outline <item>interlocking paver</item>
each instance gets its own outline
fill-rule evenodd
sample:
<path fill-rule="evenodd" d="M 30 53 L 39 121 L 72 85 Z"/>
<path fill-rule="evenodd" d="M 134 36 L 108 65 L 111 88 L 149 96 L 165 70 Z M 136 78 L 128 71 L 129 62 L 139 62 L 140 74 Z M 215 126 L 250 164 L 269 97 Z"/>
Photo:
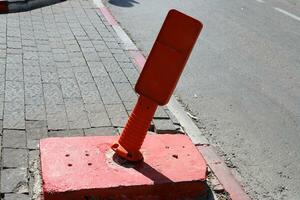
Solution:
<path fill-rule="evenodd" d="M 4 168 L 16 168 L 20 167 L 23 168 L 27 168 L 28 166 L 28 153 L 27 149 L 19 149 L 7 148 L 3 148 L 2 151 L 2 164 Z"/>
<path fill-rule="evenodd" d="M 117 93 L 117 92 L 109 77 L 107 76 L 103 76 L 105 77 L 96 77 L 95 80 L 97 86 L 104 104 L 112 104 L 121 103 L 121 100 Z"/>
<path fill-rule="evenodd" d="M 124 104 L 109 104 L 111 105 L 106 105 L 106 107 L 108 114 L 113 126 L 116 127 L 124 127 L 128 118 L 128 115 L 124 106 L 122 105 Z"/>
<path fill-rule="evenodd" d="M 26 136 L 25 131 L 21 130 L 4 130 L 3 133 L 2 147 L 17 148 L 26 148 Z"/>
<path fill-rule="evenodd" d="M 4 196 L 4 200 L 29 200 L 31 199 L 29 195 L 23 194 L 5 194 Z"/>
<path fill-rule="evenodd" d="M 21 188 L 19 187 L 26 187 L 22 189 L 24 190 L 22 191 L 26 190 L 26 188 L 28 193 L 28 189 L 26 185 L 28 181 L 27 178 L 28 177 L 26 168 L 16 168 L 14 169 L 3 169 L 1 172 L 1 193 L 18 193 L 18 192 Z"/>
<path fill-rule="evenodd" d="M 128 82 L 126 84 L 126 82 L 124 83 L 114 83 L 115 86 L 119 95 L 123 102 L 128 102 L 126 101 L 132 102 L 130 101 L 136 102 L 137 100 L 137 96 L 132 87 Z"/>

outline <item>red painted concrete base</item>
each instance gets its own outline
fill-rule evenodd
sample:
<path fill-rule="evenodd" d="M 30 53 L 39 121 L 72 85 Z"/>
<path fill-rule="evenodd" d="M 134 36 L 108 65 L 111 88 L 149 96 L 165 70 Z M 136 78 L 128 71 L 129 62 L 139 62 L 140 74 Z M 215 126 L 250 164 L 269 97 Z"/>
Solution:
<path fill-rule="evenodd" d="M 119 138 L 112 136 L 80 137 L 60 138 L 48 138 L 40 141 L 41 165 L 43 184 L 44 200 L 77 200 L 100 199 L 152 199 L 158 200 L 181 199 L 192 198 L 206 195 L 207 188 L 205 183 L 206 175 L 206 163 L 188 137 L 184 135 L 148 135 L 146 138 L 141 150 L 144 156 L 144 161 L 139 163 L 133 164 L 119 158 L 114 153 L 110 148 L 111 144 Z"/>

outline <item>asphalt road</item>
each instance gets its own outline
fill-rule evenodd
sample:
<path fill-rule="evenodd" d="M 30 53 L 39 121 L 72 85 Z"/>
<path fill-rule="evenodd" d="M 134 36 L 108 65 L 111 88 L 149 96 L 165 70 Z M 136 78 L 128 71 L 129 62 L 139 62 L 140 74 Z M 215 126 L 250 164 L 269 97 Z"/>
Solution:
<path fill-rule="evenodd" d="M 205 26 L 176 90 L 176 94 L 198 119 L 198 125 L 212 143 L 219 147 L 220 152 L 227 161 L 228 165 L 236 169 L 241 177 L 241 181 L 253 199 L 267 200 L 272 199 L 279 199 L 300 200 L 300 67 L 300 1 L 296 0 L 277 1 L 273 0 L 232 0 L 228 1 L 214 0 L 191 0 L 187 1 L 177 0 L 110 0 L 106 2 L 121 25 L 128 33 L 140 49 L 148 54 L 166 14 L 169 9 L 175 8 L 188 14 L 202 21 Z"/>

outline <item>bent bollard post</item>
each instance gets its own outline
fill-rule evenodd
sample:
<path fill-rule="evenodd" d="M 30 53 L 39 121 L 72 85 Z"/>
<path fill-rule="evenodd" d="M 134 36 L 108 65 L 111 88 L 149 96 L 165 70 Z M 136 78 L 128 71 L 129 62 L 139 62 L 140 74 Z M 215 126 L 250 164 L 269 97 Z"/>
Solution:
<path fill-rule="evenodd" d="M 119 140 L 112 145 L 112 149 L 121 157 L 130 161 L 138 161 L 142 159 L 142 153 L 139 151 L 142 145 L 153 117 L 158 105 L 163 105 L 167 104 L 171 96 L 196 41 L 202 28 L 201 22 L 175 10 L 171 10 L 168 14 L 156 40 L 143 69 L 136 85 L 135 90 L 140 96 L 136 105 L 121 135 Z"/>

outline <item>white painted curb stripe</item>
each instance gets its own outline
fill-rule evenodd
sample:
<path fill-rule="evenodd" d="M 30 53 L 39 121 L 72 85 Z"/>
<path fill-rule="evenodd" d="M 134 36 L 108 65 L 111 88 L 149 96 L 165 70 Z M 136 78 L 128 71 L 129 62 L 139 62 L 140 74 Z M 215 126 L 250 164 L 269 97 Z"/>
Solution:
<path fill-rule="evenodd" d="M 122 41 L 126 50 L 138 50 L 138 49 L 129 37 L 122 28 L 118 25 L 114 25 L 112 26 L 118 36 Z"/>

